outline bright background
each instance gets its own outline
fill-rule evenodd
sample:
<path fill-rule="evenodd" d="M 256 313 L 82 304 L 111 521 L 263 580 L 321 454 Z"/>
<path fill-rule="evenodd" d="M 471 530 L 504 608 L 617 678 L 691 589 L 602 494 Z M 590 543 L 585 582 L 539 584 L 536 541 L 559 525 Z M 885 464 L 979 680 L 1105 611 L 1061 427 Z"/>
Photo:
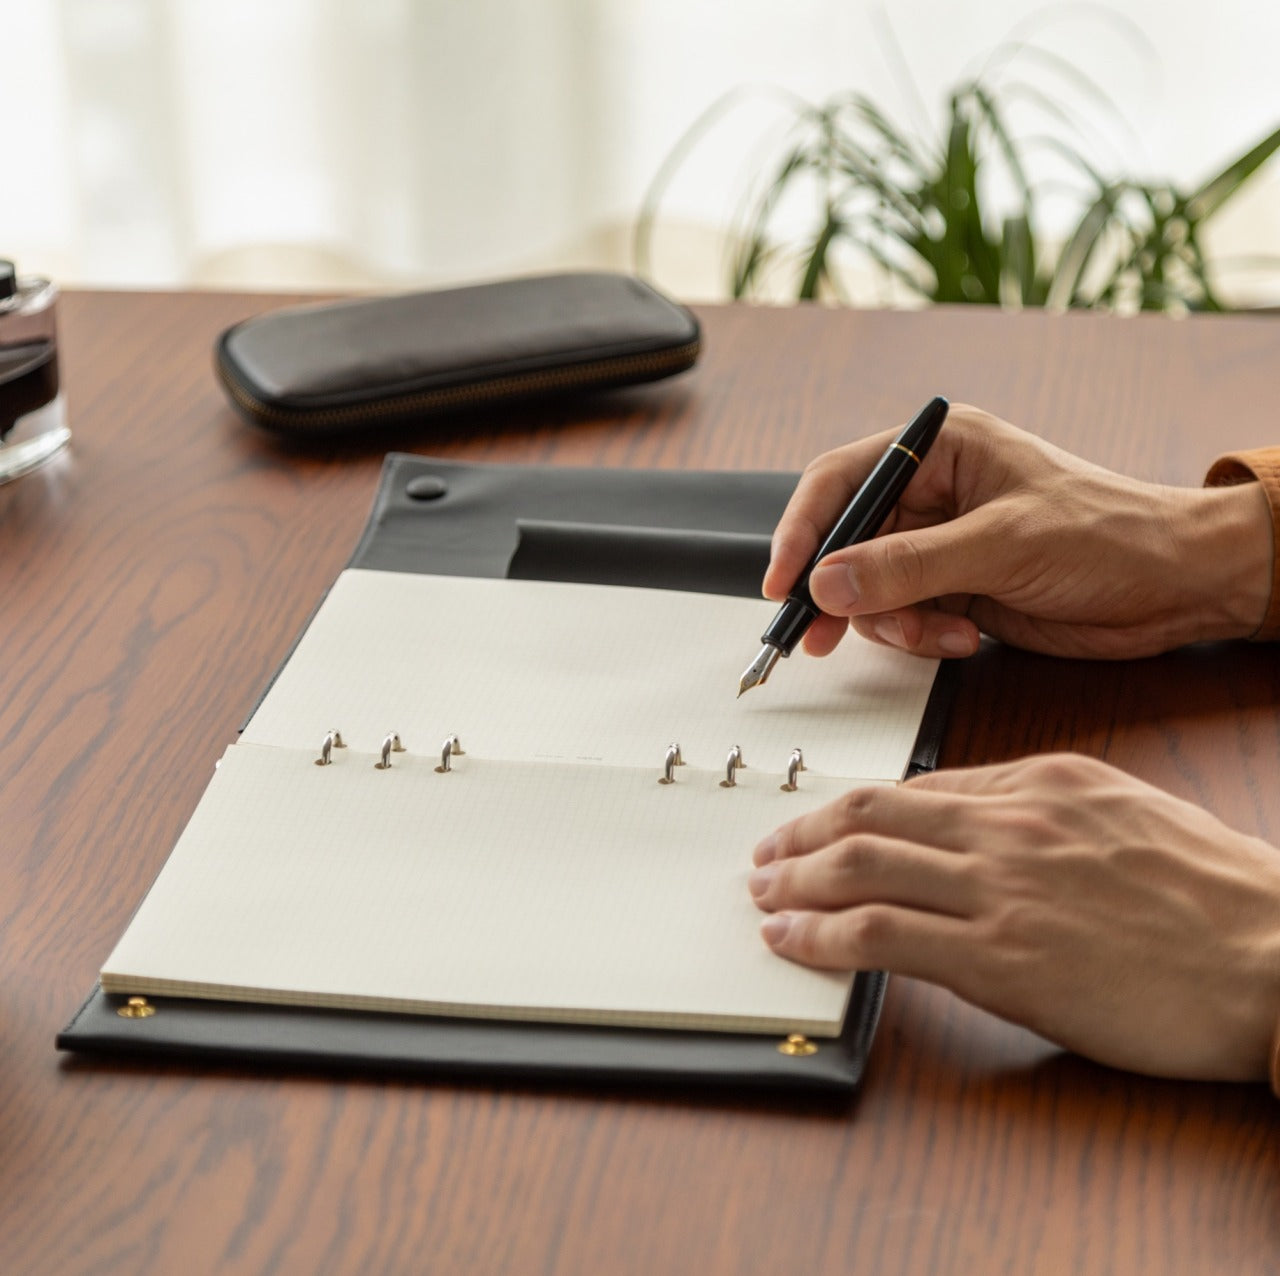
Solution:
<path fill-rule="evenodd" d="M 427 285 L 569 266 L 630 267 L 633 222 L 645 189 L 680 134 L 716 97 L 739 84 L 778 85 L 812 98 L 859 88 L 906 122 L 940 117 L 946 88 L 973 71 L 1002 40 L 1027 31 L 1107 88 L 1131 129 L 1090 121 L 1090 149 L 1103 167 L 1194 183 L 1280 122 L 1280 7 L 1249 0 L 1117 0 L 1111 5 L 847 0 L 193 0 L 0 0 L 0 132 L 6 171 L 0 186 L 0 254 L 65 283 L 137 286 L 384 287 Z M 664 203 L 655 259 L 657 281 L 685 298 L 723 295 L 717 229 L 724 225 L 779 113 L 760 100 L 720 125 L 682 168 Z M 1215 228 L 1218 253 L 1280 252 L 1280 162 L 1273 162 Z"/>

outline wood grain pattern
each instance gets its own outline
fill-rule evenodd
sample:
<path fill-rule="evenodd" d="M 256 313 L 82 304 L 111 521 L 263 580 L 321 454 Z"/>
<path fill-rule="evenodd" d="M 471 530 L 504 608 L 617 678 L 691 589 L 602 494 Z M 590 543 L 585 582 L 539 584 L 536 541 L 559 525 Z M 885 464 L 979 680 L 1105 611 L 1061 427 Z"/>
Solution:
<path fill-rule="evenodd" d="M 1280 400 L 1280 327 L 1266 319 L 1171 321 L 953 310 L 896 314 L 738 308 L 704 310 L 708 351 L 693 375 L 582 405 L 489 413 L 354 445 L 290 451 L 240 425 L 210 375 L 211 342 L 223 326 L 284 299 L 226 295 L 70 295 L 62 329 L 74 448 L 56 467 L 0 490 L 0 1272 L 538 1272 L 1252 1272 L 1272 1269 L 1280 1249 L 1280 1107 L 1259 1087 L 1158 1083 L 1094 1067 L 919 983 L 893 982 L 865 1090 L 849 1111 L 782 1110 L 675 1096 L 432 1087 L 409 1081 L 65 1062 L 52 1046 L 175 840 L 235 727 L 355 544 L 388 446 L 472 459 L 590 465 L 798 469 L 818 451 L 905 418 L 932 391 L 979 403 L 1084 455 L 1144 477 L 1195 484 L 1217 450 L 1275 442 L 1277 422 L 1256 408 Z M 1204 804 L 1241 828 L 1280 842 L 1280 666 L 1275 649 L 1233 647 L 1106 667 L 1053 661 L 994 648 L 967 663 L 944 759 L 954 766 L 1065 746 L 1098 755 Z"/>

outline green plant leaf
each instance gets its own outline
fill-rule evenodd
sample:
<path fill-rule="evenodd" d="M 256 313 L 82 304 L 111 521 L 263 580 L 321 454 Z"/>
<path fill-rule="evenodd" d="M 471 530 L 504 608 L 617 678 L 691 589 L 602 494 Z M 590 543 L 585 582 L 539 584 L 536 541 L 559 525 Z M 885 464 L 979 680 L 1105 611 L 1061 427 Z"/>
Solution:
<path fill-rule="evenodd" d="M 1188 199 L 1189 215 L 1195 222 L 1202 222 L 1219 210 L 1222 206 L 1280 147 L 1280 127 L 1277 128 L 1229 164 L 1219 173 L 1202 184 Z"/>
<path fill-rule="evenodd" d="M 978 83 L 971 90 L 972 99 L 988 126 L 1027 206 L 1033 203 L 1032 189 L 1023 166 L 1017 147 L 1006 127 L 1001 112 L 992 98 Z"/>
<path fill-rule="evenodd" d="M 813 300 L 817 298 L 820 286 L 828 274 L 827 257 L 833 242 L 842 231 L 842 223 L 834 215 L 833 210 L 828 210 L 828 215 L 819 234 L 807 252 L 806 267 L 799 287 L 798 300 Z"/>
<path fill-rule="evenodd" d="M 1118 194 L 1116 187 L 1104 186 L 1093 203 L 1087 208 L 1064 245 L 1052 274 L 1044 303 L 1051 308 L 1063 309 L 1076 305 L 1079 298 L 1082 279 L 1101 240 L 1102 235 L 1114 218 Z"/>
<path fill-rule="evenodd" d="M 1039 306 L 1043 304 L 1047 286 L 1038 274 L 1034 233 L 1027 213 L 1020 213 L 1005 219 L 1003 233 L 1002 269 L 1000 283 L 1000 302 L 1005 305 Z"/>

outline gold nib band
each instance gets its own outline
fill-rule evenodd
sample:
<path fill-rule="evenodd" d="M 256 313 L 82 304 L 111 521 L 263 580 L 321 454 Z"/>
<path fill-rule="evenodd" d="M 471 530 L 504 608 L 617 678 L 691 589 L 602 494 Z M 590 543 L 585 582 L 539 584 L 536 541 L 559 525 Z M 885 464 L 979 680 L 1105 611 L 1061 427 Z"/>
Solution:
<path fill-rule="evenodd" d="M 921 464 L 920 457 L 910 449 L 900 443 L 895 442 L 892 447 L 903 452 L 914 460 L 918 466 Z"/>

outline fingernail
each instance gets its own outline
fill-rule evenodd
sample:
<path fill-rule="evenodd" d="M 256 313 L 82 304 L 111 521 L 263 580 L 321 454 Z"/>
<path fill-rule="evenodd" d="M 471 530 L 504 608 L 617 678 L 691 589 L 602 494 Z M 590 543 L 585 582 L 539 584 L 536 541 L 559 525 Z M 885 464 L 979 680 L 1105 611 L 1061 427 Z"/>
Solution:
<path fill-rule="evenodd" d="M 939 650 L 949 655 L 964 656 L 971 654 L 973 647 L 971 637 L 966 632 L 955 630 L 957 631 L 946 631 L 940 634 L 937 641 Z"/>
<path fill-rule="evenodd" d="M 762 866 L 771 862 L 777 857 L 778 844 L 776 834 L 769 834 L 758 844 L 753 853 L 753 863 L 758 866 Z"/>
<path fill-rule="evenodd" d="M 748 879 L 748 885 L 750 892 L 754 898 L 759 898 L 767 892 L 778 872 L 778 864 L 769 864 L 749 874 Z"/>
<path fill-rule="evenodd" d="M 886 617 L 877 621 L 874 626 L 874 632 L 882 641 L 898 647 L 905 647 L 905 637 L 900 621 L 890 617 Z"/>
<path fill-rule="evenodd" d="M 774 914 L 766 919 L 761 926 L 761 933 L 766 943 L 772 947 L 776 947 L 784 941 L 791 926 L 791 917 L 786 914 Z"/>
<path fill-rule="evenodd" d="M 859 600 L 859 591 L 851 569 L 841 564 L 832 564 L 819 568 L 810 575 L 810 591 L 826 610 L 837 611 L 855 606 Z"/>

